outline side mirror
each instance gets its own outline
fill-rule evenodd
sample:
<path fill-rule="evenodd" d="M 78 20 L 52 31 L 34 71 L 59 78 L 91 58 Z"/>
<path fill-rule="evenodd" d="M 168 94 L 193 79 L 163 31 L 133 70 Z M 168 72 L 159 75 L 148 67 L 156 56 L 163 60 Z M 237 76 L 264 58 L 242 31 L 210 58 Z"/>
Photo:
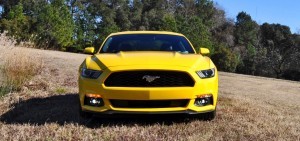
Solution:
<path fill-rule="evenodd" d="M 93 47 L 88 47 L 84 49 L 84 53 L 89 54 L 94 54 L 94 52 L 95 48 Z"/>
<path fill-rule="evenodd" d="M 200 49 L 199 53 L 203 55 L 206 55 L 210 53 L 209 49 L 205 48 L 200 48 Z"/>

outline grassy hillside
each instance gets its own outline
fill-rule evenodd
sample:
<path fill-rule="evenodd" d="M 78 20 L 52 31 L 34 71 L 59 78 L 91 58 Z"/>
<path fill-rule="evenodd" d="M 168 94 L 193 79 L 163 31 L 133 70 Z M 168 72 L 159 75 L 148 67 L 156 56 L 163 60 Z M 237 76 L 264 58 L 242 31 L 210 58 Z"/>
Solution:
<path fill-rule="evenodd" d="M 220 72 L 219 100 L 216 119 L 212 121 L 203 121 L 190 118 L 163 116 L 165 117 L 157 117 L 153 116 L 149 117 L 107 119 L 103 120 L 96 118 L 84 121 L 79 119 L 77 111 L 77 75 L 78 67 L 86 55 L 45 50 L 41 50 L 24 48 L 8 48 L 8 46 L 1 45 L 0 60 L 0 65 L 2 64 L 5 56 L 16 50 L 20 50 L 33 56 L 35 60 L 44 63 L 40 69 L 41 72 L 23 86 L 21 91 L 6 95 L 0 99 L 0 140 L 300 140 L 300 111 L 300 83 L 290 81 L 250 76 Z M 18 59 L 18 51 L 13 55 L 16 55 L 15 59 Z"/>

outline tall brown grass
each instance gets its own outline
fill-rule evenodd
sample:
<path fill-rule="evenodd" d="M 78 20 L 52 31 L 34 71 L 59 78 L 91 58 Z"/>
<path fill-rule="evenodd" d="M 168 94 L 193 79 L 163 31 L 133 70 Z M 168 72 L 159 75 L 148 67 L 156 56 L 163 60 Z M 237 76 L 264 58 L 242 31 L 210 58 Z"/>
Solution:
<path fill-rule="evenodd" d="M 21 90 L 24 85 L 25 84 L 30 81 L 30 79 L 36 75 L 36 74 L 40 73 L 43 65 L 43 61 L 38 57 L 34 54 L 30 53 L 27 48 L 14 47 L 14 48 L 9 49 L 1 56 L 2 60 L 2 64 L 1 69 L 3 80 L 2 79 L 2 84 L 0 87 L 0 94 L 2 90 L 2 96 L 4 92 L 5 93 L 13 91 L 17 91 Z"/>

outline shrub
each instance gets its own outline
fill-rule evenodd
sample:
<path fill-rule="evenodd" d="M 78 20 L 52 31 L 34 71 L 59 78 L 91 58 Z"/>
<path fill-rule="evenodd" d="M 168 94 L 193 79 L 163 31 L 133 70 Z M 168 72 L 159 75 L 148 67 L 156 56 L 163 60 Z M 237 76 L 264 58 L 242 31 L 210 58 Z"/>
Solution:
<path fill-rule="evenodd" d="M 1 84 L 0 89 L 0 97 L 1 97 L 10 92 L 11 90 L 11 88 L 7 86 L 2 86 Z"/>
<path fill-rule="evenodd" d="M 220 46 L 217 50 L 211 57 L 218 69 L 222 71 L 233 72 L 235 72 L 237 66 L 239 61 L 237 55 L 232 52 L 231 51 L 229 48 L 222 46 Z"/>
<path fill-rule="evenodd" d="M 282 77 L 285 79 L 297 81 L 300 81 L 300 71 L 298 70 L 286 70 L 285 72 L 284 70 Z"/>
<path fill-rule="evenodd" d="M 17 47 L 10 50 L 9 51 L 9 52 L 2 56 L 3 60 L 3 64 L 1 68 L 2 76 L 4 78 L 0 87 L 1 87 L 1 91 L 3 91 L 3 93 L 7 93 L 8 89 L 11 93 L 11 91 L 16 91 L 21 90 L 22 86 L 32 78 L 32 77 L 41 72 L 41 69 L 43 65 L 43 61 L 39 58 L 31 54 L 30 53 L 26 48 L 17 48 Z"/>

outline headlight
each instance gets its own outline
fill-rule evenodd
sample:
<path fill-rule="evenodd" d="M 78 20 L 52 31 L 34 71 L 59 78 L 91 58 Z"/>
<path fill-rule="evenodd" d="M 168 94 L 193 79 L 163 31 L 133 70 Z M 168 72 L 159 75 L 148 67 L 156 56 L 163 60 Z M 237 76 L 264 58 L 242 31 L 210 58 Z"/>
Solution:
<path fill-rule="evenodd" d="M 196 72 L 200 78 L 210 78 L 215 76 L 215 68 L 213 68 L 206 70 L 196 71 Z"/>
<path fill-rule="evenodd" d="M 86 78 L 97 79 L 102 73 L 102 71 L 96 70 L 92 70 L 84 68 L 82 68 L 81 72 L 81 76 Z"/>

